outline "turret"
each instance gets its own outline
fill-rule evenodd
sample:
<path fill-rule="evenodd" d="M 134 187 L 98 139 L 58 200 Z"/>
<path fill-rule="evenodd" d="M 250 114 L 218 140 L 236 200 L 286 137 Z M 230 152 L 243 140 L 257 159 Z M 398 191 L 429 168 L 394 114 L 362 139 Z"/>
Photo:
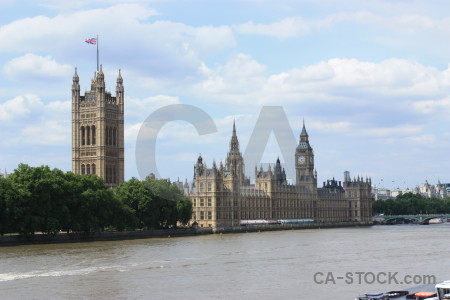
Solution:
<path fill-rule="evenodd" d="M 102 70 L 102 66 L 100 63 L 100 69 L 99 71 L 94 73 L 94 77 L 92 81 L 91 88 L 91 90 L 95 90 L 100 93 L 102 93 L 105 91 L 105 87 L 104 74 Z"/>
<path fill-rule="evenodd" d="M 72 101 L 77 101 L 79 100 L 80 92 L 79 77 L 77 73 L 77 69 L 75 66 L 75 72 L 73 76 L 72 93 Z"/>
<path fill-rule="evenodd" d="M 203 161 L 201 154 L 200 154 L 197 160 L 197 162 L 195 166 L 194 167 L 194 179 L 200 176 L 202 176 L 203 172 L 204 172 L 204 168 Z"/>
<path fill-rule="evenodd" d="M 122 106 L 123 108 L 124 100 L 124 91 L 123 80 L 121 75 L 121 71 L 119 68 L 119 73 L 117 78 L 116 93 L 116 98 L 118 102 L 118 104 Z"/>

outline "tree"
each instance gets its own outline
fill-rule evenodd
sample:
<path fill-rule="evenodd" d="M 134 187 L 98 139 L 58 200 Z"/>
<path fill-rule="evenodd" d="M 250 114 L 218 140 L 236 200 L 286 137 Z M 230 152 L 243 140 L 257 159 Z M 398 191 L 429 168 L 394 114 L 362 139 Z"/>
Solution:
<path fill-rule="evenodd" d="M 426 213 L 431 214 L 441 214 L 450 213 L 450 199 L 446 199 L 426 198 L 418 194 L 409 193 L 405 193 L 396 197 L 395 199 L 381 200 L 374 201 L 373 206 L 373 211 L 376 213 L 384 213 L 388 215 L 403 215 L 412 214 L 410 215 Z"/>
<path fill-rule="evenodd" d="M 149 188 L 141 181 L 133 177 L 132 179 L 122 184 L 116 189 L 115 193 L 118 198 L 124 205 L 125 211 L 125 215 L 127 219 L 124 223 L 133 229 L 146 227 L 149 228 L 155 227 L 157 217 L 154 208 L 155 204 L 154 201 L 154 197 Z M 134 218 L 130 218 L 130 211 L 134 216 Z"/>
<path fill-rule="evenodd" d="M 185 224 L 190 220 L 192 213 L 192 203 L 179 189 L 176 185 L 172 184 L 169 180 L 163 179 L 156 180 L 148 176 L 144 181 L 146 184 L 156 197 L 159 208 L 160 215 L 159 216 L 159 226 L 165 228 L 172 227 L 176 227 L 178 222 Z"/>
<path fill-rule="evenodd" d="M 103 179 L 94 175 L 76 175 L 70 172 L 66 174 L 66 188 L 67 186 L 66 203 L 69 211 L 70 219 L 65 228 L 66 231 L 83 232 L 87 233 L 98 230 L 103 230 L 107 227 L 111 226 L 115 219 L 115 214 L 121 213 L 118 207 L 112 191 L 106 187 Z"/>
<path fill-rule="evenodd" d="M 9 191 L 10 191 L 9 181 L 8 181 L 2 177 L 0 177 L 0 235 L 2 236 L 10 230 L 9 217 L 8 213 L 6 196 Z"/>

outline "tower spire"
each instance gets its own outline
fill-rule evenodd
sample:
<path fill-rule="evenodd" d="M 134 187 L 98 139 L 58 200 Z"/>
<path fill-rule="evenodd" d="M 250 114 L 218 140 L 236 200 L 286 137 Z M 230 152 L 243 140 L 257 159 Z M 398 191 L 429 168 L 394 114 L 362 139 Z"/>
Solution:
<path fill-rule="evenodd" d="M 300 136 L 300 141 L 308 141 L 308 134 L 306 130 L 304 119 L 303 120 L 303 125 L 302 130 Z"/>
<path fill-rule="evenodd" d="M 239 143 L 236 132 L 235 119 L 233 122 L 233 127 L 232 136 L 230 142 L 230 153 L 238 153 L 239 151 Z"/>
<path fill-rule="evenodd" d="M 233 121 L 233 134 L 232 132 L 233 136 L 234 137 L 238 136 L 236 134 L 235 119 Z"/>

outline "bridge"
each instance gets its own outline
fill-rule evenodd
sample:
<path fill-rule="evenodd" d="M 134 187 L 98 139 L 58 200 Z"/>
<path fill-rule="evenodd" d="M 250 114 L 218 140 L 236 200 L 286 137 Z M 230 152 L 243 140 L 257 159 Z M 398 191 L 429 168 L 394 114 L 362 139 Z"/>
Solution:
<path fill-rule="evenodd" d="M 421 214 L 417 215 L 393 215 L 375 216 L 373 219 L 374 223 L 390 225 L 395 224 L 429 224 L 429 220 L 436 218 L 450 218 L 450 214 Z"/>

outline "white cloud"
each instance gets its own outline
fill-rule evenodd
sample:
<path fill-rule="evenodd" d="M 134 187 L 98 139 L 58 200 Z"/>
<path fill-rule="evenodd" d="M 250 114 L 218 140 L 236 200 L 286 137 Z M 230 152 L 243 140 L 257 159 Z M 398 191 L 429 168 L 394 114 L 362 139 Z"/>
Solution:
<path fill-rule="evenodd" d="M 23 56 L 15 58 L 9 61 L 4 65 L 2 70 L 5 75 L 11 78 L 21 79 L 26 78 L 33 78 L 40 79 L 50 77 L 56 78 L 57 77 L 68 77 L 73 70 L 72 66 L 64 64 L 58 64 L 51 56 L 47 56 L 43 57 L 32 53 L 28 53 Z"/>
<path fill-rule="evenodd" d="M 120 4 L 105 8 L 83 10 L 59 14 L 54 17 L 38 16 L 16 20 L 0 27 L 0 40 L 9 42 L 0 44 L 0 52 L 41 52 L 48 53 L 58 61 L 63 57 L 70 57 L 72 62 L 78 65 L 80 61 L 91 60 L 95 51 L 92 46 L 84 43 L 84 39 L 99 33 L 100 60 L 106 60 L 114 56 L 114 63 L 120 66 L 126 65 L 128 70 L 137 72 L 141 77 L 144 73 L 147 78 L 156 78 L 175 82 L 188 81 L 203 75 L 201 71 L 202 60 L 209 55 L 219 53 L 236 45 L 232 30 L 226 26 L 190 26 L 182 23 L 169 21 L 160 21 L 150 22 L 151 18 L 158 13 L 153 9 L 148 7 L 144 4 Z M 102 56 L 102 49 L 108 49 L 107 53 Z"/>
<path fill-rule="evenodd" d="M 43 104 L 40 99 L 36 95 L 30 94 L 24 94 L 26 95 L 16 97 L 3 103 L 0 103 L 0 121 L 9 121 L 17 118 L 24 117 L 30 115 L 32 111 L 43 108 Z"/>
<path fill-rule="evenodd" d="M 20 139 L 24 144 L 39 145 L 62 145 L 71 143 L 71 135 L 70 122 L 68 121 L 48 120 L 44 120 L 41 122 L 24 127 L 20 132 Z"/>
<path fill-rule="evenodd" d="M 249 95 L 253 95 L 259 91 L 264 84 L 266 79 L 266 67 L 253 59 L 248 55 L 240 53 L 234 56 L 223 66 L 219 66 L 213 70 L 204 70 L 207 77 L 204 81 L 193 87 L 194 92 L 201 98 L 203 94 L 210 95 L 214 95 L 215 98 L 224 101 L 232 100 L 245 103 L 251 102 L 255 97 Z"/>
<path fill-rule="evenodd" d="M 251 21 L 243 24 L 237 25 L 233 27 L 238 33 L 243 34 L 247 34 L 266 35 L 283 39 L 297 36 L 306 34 L 310 32 L 311 24 L 300 18 L 296 17 L 297 18 L 289 17 L 291 18 L 286 18 L 280 21 L 269 24 L 255 24 Z"/>
<path fill-rule="evenodd" d="M 308 122 L 308 128 L 312 128 L 318 130 L 329 132 L 339 132 L 346 131 L 350 129 L 352 124 L 349 122 L 344 121 L 338 122 L 327 122 L 311 121 L 313 122 Z"/>
<path fill-rule="evenodd" d="M 144 121 L 149 115 L 157 109 L 167 105 L 179 104 L 179 99 L 176 97 L 165 95 L 157 95 L 142 99 L 134 98 L 125 98 L 125 104 L 126 118 L 132 120 Z"/>
<path fill-rule="evenodd" d="M 69 101 L 65 102 L 55 101 L 44 104 L 38 96 L 33 94 L 25 94 L 12 99 L 0 104 L 0 131 L 2 134 L 1 145 L 10 147 L 13 145 L 19 147 L 32 144 L 41 145 L 65 145 L 70 142 L 71 115 L 70 112 L 71 106 Z"/>
<path fill-rule="evenodd" d="M 444 98 L 446 99 L 429 100 L 417 101 L 411 104 L 416 111 L 426 114 L 433 114 L 439 112 L 443 112 L 449 114 L 450 112 L 450 98 Z"/>
<path fill-rule="evenodd" d="M 433 135 L 418 135 L 420 136 L 416 136 L 408 137 L 407 139 L 416 143 L 421 144 L 428 144 L 436 142 L 436 137 Z"/>
<path fill-rule="evenodd" d="M 347 59 L 335 58 L 299 69 L 294 69 L 276 74 L 269 74 L 264 66 L 253 59 L 248 55 L 238 54 L 225 64 L 207 71 L 208 78 L 194 87 L 199 96 L 221 102 L 225 101 L 238 103 L 245 99 L 245 103 L 249 104 L 276 105 L 274 104 L 292 105 L 301 102 L 312 104 L 312 101 L 329 102 L 358 105 L 376 104 L 380 106 L 389 105 L 394 109 L 398 105 L 404 105 L 403 110 L 411 110 L 411 104 L 415 107 L 446 104 L 442 100 L 450 91 L 449 70 L 440 71 L 435 68 L 402 59 L 389 59 L 379 63 L 360 61 L 356 59 Z"/>
<path fill-rule="evenodd" d="M 394 127 L 385 127 L 365 129 L 362 130 L 358 133 L 360 134 L 371 137 L 384 137 L 403 136 L 407 136 L 414 135 L 420 133 L 422 129 L 420 126 L 408 125 L 400 125 L 402 126 Z"/>
<path fill-rule="evenodd" d="M 393 16 L 363 10 L 365 11 L 341 12 L 331 14 L 322 18 L 312 19 L 306 19 L 298 16 L 285 18 L 279 21 L 268 24 L 256 24 L 250 21 L 245 23 L 232 26 L 238 33 L 243 34 L 265 35 L 285 39 L 305 35 L 317 31 L 325 30 L 342 23 L 349 23 L 364 24 L 380 28 L 388 28 L 398 33 L 413 35 L 421 35 L 427 33 L 431 33 L 435 35 L 443 36 L 450 33 L 450 18 L 433 18 L 425 15 L 401 13 L 399 12 Z"/>

